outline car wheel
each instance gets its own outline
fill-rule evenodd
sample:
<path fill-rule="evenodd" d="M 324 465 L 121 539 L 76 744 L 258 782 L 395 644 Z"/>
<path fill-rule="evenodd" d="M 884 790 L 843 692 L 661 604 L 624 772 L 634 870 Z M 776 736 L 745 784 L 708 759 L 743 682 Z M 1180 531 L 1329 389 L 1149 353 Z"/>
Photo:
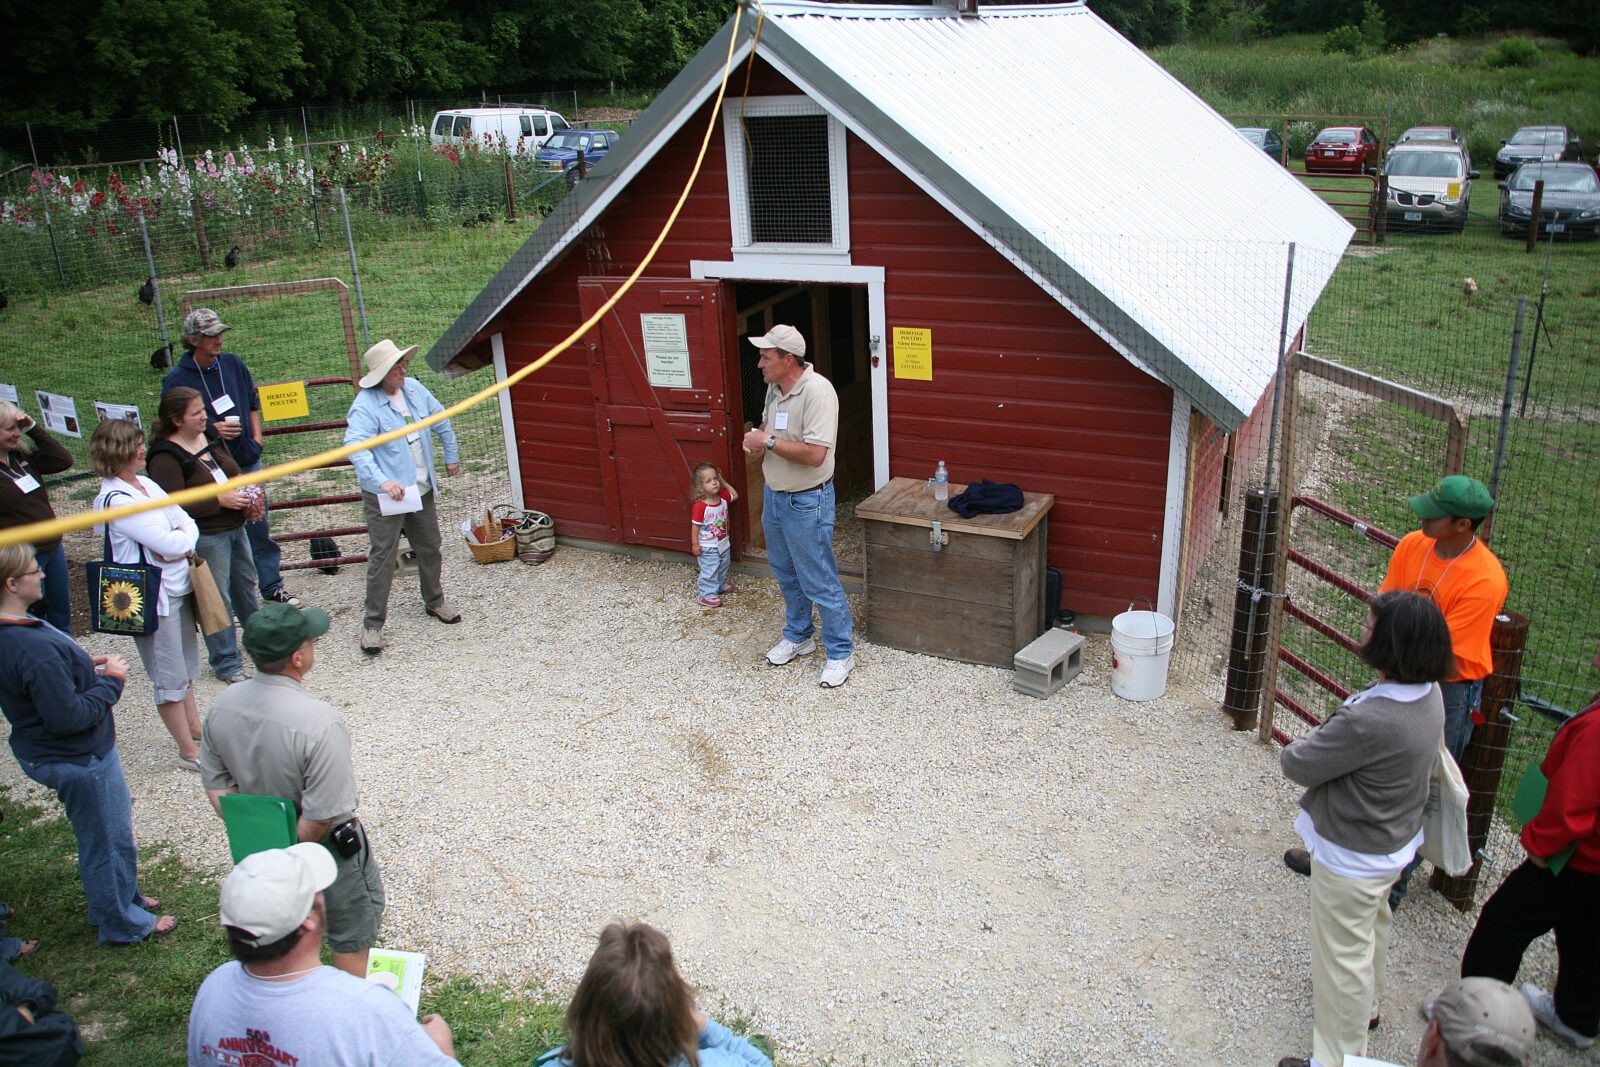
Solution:
<path fill-rule="evenodd" d="M 569 189 L 573 187 L 579 182 L 580 178 L 578 168 L 574 166 L 565 171 L 564 175 L 566 183 Z"/>

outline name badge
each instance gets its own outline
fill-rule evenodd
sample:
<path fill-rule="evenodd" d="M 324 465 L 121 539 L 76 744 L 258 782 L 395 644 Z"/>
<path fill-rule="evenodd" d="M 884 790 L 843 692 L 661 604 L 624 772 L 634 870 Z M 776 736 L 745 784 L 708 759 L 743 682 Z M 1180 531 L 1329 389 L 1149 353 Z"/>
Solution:
<path fill-rule="evenodd" d="M 215 482 L 219 484 L 226 482 L 229 478 L 219 466 L 213 466 L 209 469 Z"/>
<path fill-rule="evenodd" d="M 212 399 L 212 408 L 215 414 L 219 416 L 234 409 L 235 405 L 230 396 L 226 393 L 222 393 Z"/>
<path fill-rule="evenodd" d="M 774 428 L 777 430 L 788 430 L 789 414 L 787 411 L 780 411 L 775 413 L 774 420 Z"/>
<path fill-rule="evenodd" d="M 13 479 L 17 489 L 20 493 L 25 494 L 30 493 L 39 488 L 41 483 L 29 473 L 25 473 Z"/>

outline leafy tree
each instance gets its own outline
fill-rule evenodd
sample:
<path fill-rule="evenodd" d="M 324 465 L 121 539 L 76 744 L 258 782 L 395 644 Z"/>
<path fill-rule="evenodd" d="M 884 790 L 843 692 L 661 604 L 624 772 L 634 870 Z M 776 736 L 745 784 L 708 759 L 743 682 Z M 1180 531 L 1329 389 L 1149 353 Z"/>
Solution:
<path fill-rule="evenodd" d="M 1089 0 L 1089 6 L 1117 30 L 1141 48 L 1145 48 L 1174 43 L 1185 36 L 1187 27 L 1188 0 Z"/>

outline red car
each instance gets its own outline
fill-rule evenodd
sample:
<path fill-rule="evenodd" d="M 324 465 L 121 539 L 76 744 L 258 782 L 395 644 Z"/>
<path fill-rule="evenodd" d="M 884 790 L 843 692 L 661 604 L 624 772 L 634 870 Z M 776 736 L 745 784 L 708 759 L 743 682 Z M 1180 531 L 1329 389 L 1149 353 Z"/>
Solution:
<path fill-rule="evenodd" d="M 1308 146 L 1305 157 L 1305 169 L 1307 173 L 1336 173 L 1355 174 L 1376 173 L 1381 159 L 1381 145 L 1376 135 L 1365 126 L 1356 127 L 1333 127 L 1322 130 Z"/>

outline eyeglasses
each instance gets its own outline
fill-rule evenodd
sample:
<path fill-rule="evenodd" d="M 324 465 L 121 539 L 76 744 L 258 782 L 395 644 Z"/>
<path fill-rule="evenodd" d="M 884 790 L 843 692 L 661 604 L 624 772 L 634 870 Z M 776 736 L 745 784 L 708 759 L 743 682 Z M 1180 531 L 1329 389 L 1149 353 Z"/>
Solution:
<path fill-rule="evenodd" d="M 36 566 L 29 570 L 23 572 L 17 577 L 27 577 L 36 574 L 43 574 L 43 568 Z"/>

